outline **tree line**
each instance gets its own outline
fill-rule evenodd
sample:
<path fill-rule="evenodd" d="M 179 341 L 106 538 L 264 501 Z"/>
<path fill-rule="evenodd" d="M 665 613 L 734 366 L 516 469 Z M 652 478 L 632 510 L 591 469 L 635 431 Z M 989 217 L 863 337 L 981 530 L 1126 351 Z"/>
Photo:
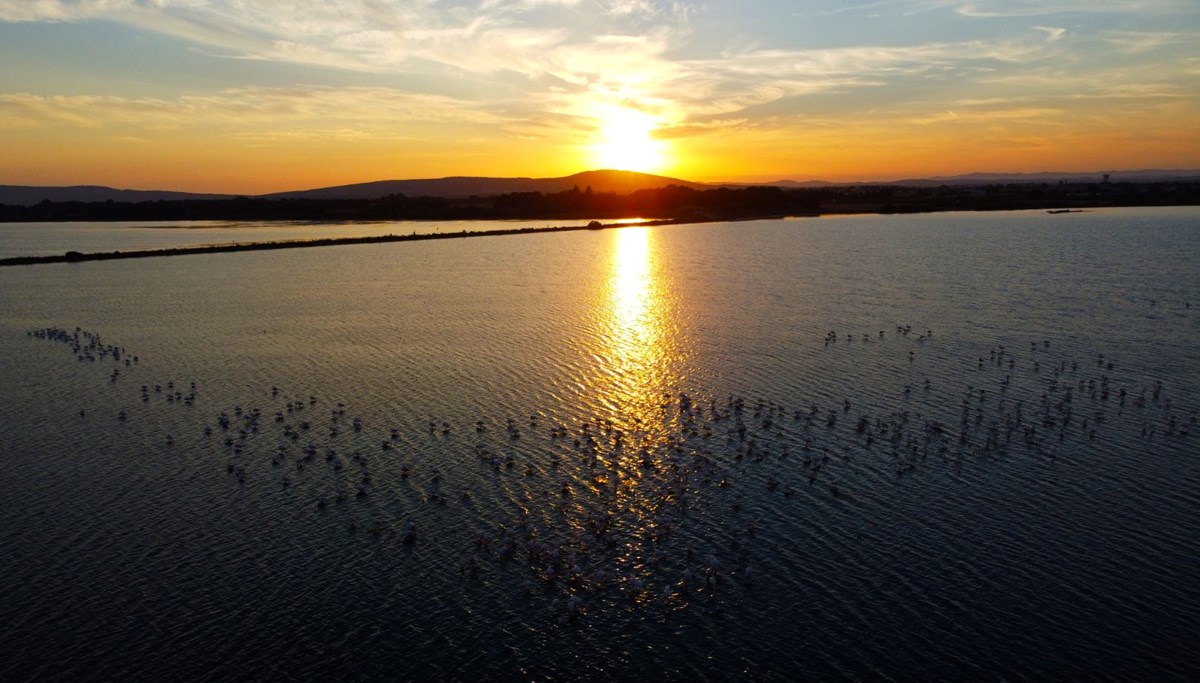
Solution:
<path fill-rule="evenodd" d="M 166 200 L 135 202 L 43 202 L 30 206 L 0 205 L 0 222 L 69 221 L 297 220 L 311 221 L 474 220 L 537 219 L 605 219 L 638 217 L 649 219 L 716 220 L 828 213 L 890 212 L 920 212 L 950 210 L 990 210 L 1068 207 L 1183 205 L 1200 204 L 1200 183 L 1185 181 L 1172 182 L 973 185 L 918 187 L 871 185 L 788 189 L 774 186 L 696 189 L 674 185 L 619 194 L 576 188 L 556 193 L 518 192 L 498 195 L 449 198 L 395 194 L 375 199 L 331 199 L 239 197 L 230 199 Z"/>

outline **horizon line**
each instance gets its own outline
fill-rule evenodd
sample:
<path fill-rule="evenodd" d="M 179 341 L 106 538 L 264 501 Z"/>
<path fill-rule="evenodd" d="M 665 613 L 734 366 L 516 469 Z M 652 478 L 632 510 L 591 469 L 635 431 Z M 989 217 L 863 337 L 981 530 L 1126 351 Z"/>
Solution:
<path fill-rule="evenodd" d="M 692 180 L 684 177 L 624 169 L 603 168 L 584 170 L 561 176 L 532 176 L 528 175 L 496 176 L 459 174 L 433 177 L 387 178 L 254 193 L 195 190 L 163 187 L 146 188 L 140 187 L 125 187 L 94 182 L 66 184 L 32 184 L 0 182 L 0 186 L 18 188 L 60 189 L 95 188 L 134 192 L 162 192 L 229 197 L 267 197 L 274 195 L 315 191 L 393 182 L 445 181 L 459 179 L 482 180 L 560 180 L 591 173 L 619 173 L 681 181 L 685 183 L 717 187 L 732 185 L 819 184 L 844 185 L 881 184 L 994 177 L 1010 177 L 1014 178 L 1052 176 L 1111 176 L 1121 174 L 1162 174 L 1186 177 L 1192 175 L 1200 176 L 1200 168 L 1160 168 L 1114 169 L 1079 171 L 974 171 L 960 174 L 910 175 L 882 178 L 829 179 L 818 177 L 803 179 L 780 177 L 770 180 L 729 179 L 723 180 Z"/>

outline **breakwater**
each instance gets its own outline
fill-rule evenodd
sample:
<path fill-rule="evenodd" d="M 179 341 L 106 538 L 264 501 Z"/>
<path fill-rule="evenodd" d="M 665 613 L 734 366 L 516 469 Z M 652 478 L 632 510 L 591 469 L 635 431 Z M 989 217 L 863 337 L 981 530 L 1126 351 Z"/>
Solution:
<path fill-rule="evenodd" d="M 395 234 L 338 238 L 325 238 L 220 244 L 140 250 L 84 253 L 77 251 L 68 251 L 62 254 L 12 257 L 0 260 L 0 266 L 10 266 L 144 258 L 273 250 L 402 242 L 469 238 L 607 229 L 633 226 L 652 226 L 696 222 L 683 219 L 665 219 L 633 223 L 619 223 L 603 224 L 597 221 L 581 226 L 566 226 L 530 227 L 507 229 L 400 235 Z"/>

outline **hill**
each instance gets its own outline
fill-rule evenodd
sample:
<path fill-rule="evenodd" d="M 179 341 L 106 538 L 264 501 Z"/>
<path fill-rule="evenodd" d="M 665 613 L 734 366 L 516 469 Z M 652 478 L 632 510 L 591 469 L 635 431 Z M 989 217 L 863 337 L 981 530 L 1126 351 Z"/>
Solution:
<path fill-rule="evenodd" d="M 270 199 L 371 199 L 400 194 L 412 197 L 464 198 L 471 196 L 490 196 L 519 192 L 539 192 L 546 194 L 570 190 L 575 187 L 584 190 L 590 186 L 594 192 L 607 192 L 623 194 L 643 189 L 656 189 L 672 185 L 701 189 L 706 185 L 674 178 L 627 171 L 598 170 L 583 172 L 564 177 L 548 178 L 533 178 L 451 177 L 436 179 L 390 180 L 298 191 L 275 193 L 261 196 Z"/>
<path fill-rule="evenodd" d="M 247 197 L 253 199 L 340 200 L 372 200 L 398 195 L 447 199 L 463 199 L 474 196 L 491 197 L 514 193 L 552 194 L 578 188 L 582 191 L 590 187 L 594 193 L 628 194 L 636 191 L 661 189 L 672 185 L 695 190 L 719 188 L 776 187 L 784 189 L 812 189 L 865 186 L 925 187 L 1014 184 L 1096 183 L 1107 173 L 1111 182 L 1200 182 L 1200 170 L 1134 170 L 1087 173 L 1048 172 L 1038 173 L 978 173 L 887 181 L 830 182 L 819 180 L 798 181 L 786 179 L 762 183 L 699 183 L 670 177 L 620 170 L 594 170 L 556 178 L 449 177 L 434 179 L 387 180 L 321 188 L 274 193 Z M 170 191 L 118 189 L 101 186 L 30 186 L 0 185 L 0 205 L 33 206 L 47 200 L 53 202 L 106 202 L 131 203 L 163 201 L 234 199 L 235 195 L 209 194 Z"/>
<path fill-rule="evenodd" d="M 108 201 L 121 202 L 165 201 L 207 199 L 228 199 L 233 195 L 208 194 L 168 191 L 118 189 L 102 186 L 28 186 L 0 185 L 0 204 L 23 206 L 31 206 L 47 200 L 53 202 L 104 202 Z"/>
<path fill-rule="evenodd" d="M 643 189 L 656 189 L 673 185 L 702 190 L 707 185 L 669 177 L 627 171 L 609 170 L 595 170 L 554 178 L 535 178 L 453 177 L 430 179 L 387 180 L 312 189 L 290 191 L 254 196 L 261 199 L 374 199 L 401 194 L 412 197 L 463 198 L 473 196 L 492 196 L 517 192 L 555 193 L 578 187 L 583 190 L 590 186 L 593 191 L 624 194 Z M 46 200 L 53 202 L 128 202 L 223 199 L 230 199 L 236 195 L 205 194 L 167 191 L 118 189 L 102 186 L 28 186 L 0 185 L 0 205 L 31 206 Z"/>

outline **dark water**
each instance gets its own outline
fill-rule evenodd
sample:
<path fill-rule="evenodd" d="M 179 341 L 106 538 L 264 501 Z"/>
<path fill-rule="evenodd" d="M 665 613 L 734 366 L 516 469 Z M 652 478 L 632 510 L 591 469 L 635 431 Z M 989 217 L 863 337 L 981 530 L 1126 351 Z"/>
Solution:
<path fill-rule="evenodd" d="M 1200 210 L 1155 208 L 1052 216 L 1035 212 L 767 221 L 0 269 L 0 548 L 0 679 L 540 679 L 1191 680 L 1200 672 L 1200 471 L 1196 412 L 1200 402 Z"/>

